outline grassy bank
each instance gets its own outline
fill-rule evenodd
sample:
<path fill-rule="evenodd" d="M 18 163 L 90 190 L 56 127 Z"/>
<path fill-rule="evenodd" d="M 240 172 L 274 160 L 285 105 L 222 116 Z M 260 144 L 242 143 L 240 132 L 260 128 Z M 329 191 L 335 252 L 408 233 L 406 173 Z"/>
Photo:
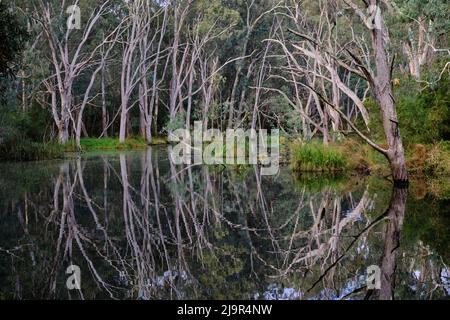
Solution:
<path fill-rule="evenodd" d="M 345 139 L 339 143 L 333 143 L 326 146 L 317 142 L 310 142 L 306 143 L 296 140 L 288 142 L 289 146 L 289 155 L 291 166 L 294 172 L 300 173 L 305 172 L 334 172 L 343 171 L 388 175 L 390 171 L 389 165 L 385 157 L 366 144 L 361 143 L 354 139 Z M 434 144 L 417 144 L 407 146 L 405 151 L 407 163 L 407 168 L 411 175 L 450 175 L 450 142 L 439 142 Z"/>
<path fill-rule="evenodd" d="M 94 151 L 109 150 L 107 151 L 116 150 L 128 150 L 143 149 L 147 148 L 149 144 L 143 138 L 138 137 L 127 139 L 124 143 L 120 143 L 117 138 L 103 138 L 99 139 L 95 138 L 81 138 L 81 145 L 82 151 Z M 73 152 L 78 151 L 76 147 L 75 142 L 72 141 L 63 146 L 66 152 Z M 167 142 L 166 137 L 154 137 L 152 143 L 149 145 L 157 145 L 166 144 Z"/>
<path fill-rule="evenodd" d="M 0 161 L 28 161 L 45 160 L 63 158 L 65 152 L 76 152 L 77 149 L 74 141 L 71 141 L 66 144 L 62 145 L 55 143 L 44 143 L 34 142 L 27 140 L 22 140 L 18 141 L 5 143 L 0 143 Z M 83 138 L 81 141 L 82 152 L 95 151 L 134 150 L 143 149 L 147 148 L 149 144 L 142 138 L 131 138 L 126 140 L 125 143 L 120 143 L 117 138 L 104 138 L 100 139 L 92 138 Z M 155 137 L 150 145 L 161 145 L 167 143 L 167 139 L 164 137 Z"/>

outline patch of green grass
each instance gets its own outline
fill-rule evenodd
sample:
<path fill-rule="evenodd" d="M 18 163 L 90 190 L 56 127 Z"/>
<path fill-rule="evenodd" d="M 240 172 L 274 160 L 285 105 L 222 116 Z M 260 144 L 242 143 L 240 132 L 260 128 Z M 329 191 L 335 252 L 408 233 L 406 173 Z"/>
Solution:
<path fill-rule="evenodd" d="M 103 138 L 99 139 L 95 138 L 82 138 L 80 142 L 81 142 L 81 147 L 83 151 L 108 150 L 122 150 L 143 149 L 148 146 L 147 142 L 141 138 L 131 138 L 127 139 L 124 143 L 120 143 L 118 138 Z M 70 142 L 63 146 L 65 150 L 70 152 L 76 151 L 76 147 L 74 142 Z"/>
<path fill-rule="evenodd" d="M 27 140 L 18 140 L 16 141 L 10 141 L 7 143 L 0 143 L 0 160 L 24 161 L 45 160 L 58 158 L 62 158 L 64 156 L 64 152 L 75 152 L 77 149 L 74 140 L 62 145 L 55 143 L 40 143 Z M 103 138 L 99 139 L 95 138 L 81 138 L 81 145 L 82 151 L 104 151 L 127 150 L 131 150 L 144 149 L 148 147 L 148 143 L 142 138 L 131 138 L 126 140 L 125 143 L 119 143 L 118 138 Z M 168 143 L 165 137 L 154 137 L 151 145 L 160 145 Z"/>
<path fill-rule="evenodd" d="M 292 147 L 291 165 L 294 172 L 332 172 L 345 170 L 348 165 L 347 159 L 339 149 L 333 146 L 326 146 L 322 144 L 312 142 L 310 143 L 294 143 Z"/>

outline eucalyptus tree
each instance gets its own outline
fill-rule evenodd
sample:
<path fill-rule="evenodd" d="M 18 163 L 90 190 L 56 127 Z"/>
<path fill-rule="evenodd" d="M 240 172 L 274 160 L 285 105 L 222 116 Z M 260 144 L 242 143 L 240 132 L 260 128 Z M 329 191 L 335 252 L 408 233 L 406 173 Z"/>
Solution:
<path fill-rule="evenodd" d="M 393 179 L 396 184 L 402 184 L 407 183 L 408 179 L 403 145 L 399 127 L 392 85 L 393 58 L 389 53 L 388 48 L 390 43 L 388 30 L 383 19 L 382 9 L 385 2 L 380 0 L 372 0 L 363 2 L 364 8 L 350 0 L 337 1 L 333 0 L 324 0 L 320 2 L 326 11 L 321 11 L 319 21 L 326 20 L 324 24 L 319 24 L 319 29 L 313 28 L 307 18 L 308 12 L 307 1 L 286 8 L 287 16 L 298 25 L 298 30 L 290 30 L 297 38 L 292 45 L 292 49 L 287 47 L 287 43 L 275 38 L 269 40 L 283 46 L 287 59 L 291 61 L 289 68 L 294 68 L 296 73 L 311 73 L 322 80 L 313 87 L 305 81 L 299 81 L 302 86 L 314 92 L 323 104 L 331 108 L 368 144 L 386 157 L 390 165 Z M 336 88 L 357 106 L 365 122 L 368 122 L 369 115 L 365 109 L 362 94 L 345 83 L 343 77 L 346 73 L 364 80 L 368 89 L 376 100 L 380 110 L 386 140 L 387 148 L 381 146 L 367 137 L 347 116 L 340 106 L 339 99 L 331 99 L 327 96 L 323 86 L 324 81 L 333 84 L 333 95 L 336 96 Z M 306 59 L 311 59 L 320 69 L 313 69 L 310 64 L 303 64 L 294 56 L 299 54 Z M 358 21 L 354 21 L 354 15 L 349 16 L 343 13 L 349 10 L 357 15 Z M 350 32 L 350 38 L 344 37 L 342 25 Z M 365 38 L 368 33 L 371 39 L 370 50 Z M 339 32 L 335 31 L 337 24 L 341 25 Z M 327 73 L 321 72 L 322 67 Z"/>
<path fill-rule="evenodd" d="M 392 5 L 397 21 L 395 35 L 402 39 L 402 47 L 408 67 L 409 73 L 417 80 L 423 80 L 422 73 L 424 66 L 428 65 L 439 56 L 450 57 L 450 45 L 448 35 L 450 31 L 449 8 L 448 1 L 444 0 L 419 1 L 417 0 L 393 0 Z"/>
<path fill-rule="evenodd" d="M 80 0 L 75 2 L 71 7 L 67 7 L 65 2 L 36 0 L 32 2 L 33 9 L 32 14 L 32 20 L 40 26 L 45 44 L 43 50 L 52 67 L 52 73 L 42 82 L 51 96 L 51 110 L 58 132 L 58 143 L 66 143 L 69 138 L 69 124 L 73 123 L 74 129 L 78 127 L 76 123 L 76 116 L 80 109 L 74 102 L 74 84 L 81 74 L 91 69 L 97 62 L 99 52 L 109 37 L 97 38 L 93 36 L 96 31 L 96 27 L 101 19 L 112 12 L 112 1 L 93 2 Z M 81 21 L 76 21 L 79 17 Z M 77 22 L 72 25 L 73 21 Z"/>
<path fill-rule="evenodd" d="M 343 49 L 334 39 L 337 32 L 342 32 L 342 30 L 337 31 L 334 19 L 335 14 L 331 1 L 321 1 L 317 2 L 306 2 L 301 6 L 297 4 L 291 9 L 287 7 L 286 14 L 289 34 L 280 33 L 279 37 L 269 39 L 270 42 L 274 42 L 282 47 L 286 62 L 286 66 L 279 66 L 281 73 L 274 75 L 295 88 L 292 100 L 285 94 L 291 105 L 300 112 L 303 120 L 308 119 L 308 123 L 302 122 L 304 139 L 309 136 L 309 130 L 305 130 L 312 124 L 322 133 L 324 143 L 327 144 L 330 139 L 328 122 L 331 122 L 333 132 L 337 134 L 341 126 L 341 116 L 336 108 L 342 108 L 344 97 L 350 100 L 367 127 L 369 120 L 368 112 L 352 81 L 351 74 L 356 69 L 352 64 L 336 58 Z M 310 90 L 307 100 L 302 95 L 302 86 L 308 88 L 316 88 L 324 98 L 332 102 L 336 109 L 322 103 L 316 91 Z M 317 118 L 321 119 L 315 123 L 311 118 Z M 271 89 L 280 92 L 279 88 Z M 306 15 L 303 10 L 308 10 Z"/>
<path fill-rule="evenodd" d="M 83 122 L 83 114 L 87 105 L 93 99 L 91 96 L 91 91 L 93 87 L 96 80 L 98 74 L 104 69 L 108 59 L 110 53 L 114 47 L 117 42 L 117 39 L 120 33 L 118 31 L 119 26 L 112 34 L 103 40 L 105 47 L 101 54 L 100 61 L 95 64 L 96 66 L 91 75 L 87 87 L 84 92 L 83 96 L 82 101 L 79 105 L 77 115 L 75 127 L 75 141 L 77 149 L 81 151 L 81 137 Z"/>
<path fill-rule="evenodd" d="M 132 101 L 132 97 L 136 88 L 139 88 L 139 101 L 142 127 L 147 129 L 142 132 L 148 141 L 151 141 L 150 125 L 151 121 L 151 115 L 149 107 L 155 104 L 154 98 L 156 94 L 157 86 L 148 87 L 147 76 L 152 67 L 157 68 L 164 50 L 161 45 L 166 32 L 167 22 L 167 7 L 159 7 L 156 2 L 139 0 L 125 2 L 125 10 L 124 23 L 125 33 L 121 40 L 123 49 L 121 62 L 120 87 L 121 98 L 119 140 L 122 144 L 125 141 L 127 133 L 127 125 L 130 110 L 135 106 L 136 102 Z M 152 69 L 155 72 L 153 80 L 156 85 L 156 79 L 157 69 Z M 152 99 L 150 103 L 149 99 L 149 93 L 152 89 Z"/>
<path fill-rule="evenodd" d="M 152 142 L 152 132 L 156 130 L 156 121 L 158 114 L 159 92 L 161 86 L 165 78 L 167 59 L 170 52 L 170 48 L 165 48 L 164 43 L 166 36 L 168 24 L 168 8 L 167 6 L 162 9 L 163 13 L 160 13 L 152 27 L 148 26 L 149 34 L 154 34 L 150 42 L 146 37 L 142 38 L 140 44 L 140 54 L 144 62 L 141 66 L 140 71 L 141 74 L 139 86 L 140 108 L 140 119 L 141 135 L 145 138 L 148 143 Z M 152 48 L 150 62 L 145 62 L 149 53 L 145 51 L 147 50 L 149 41 Z M 155 130 L 151 127 L 155 122 Z M 151 64 L 151 68 L 147 67 Z"/>
<path fill-rule="evenodd" d="M 235 56 L 224 49 L 223 43 L 234 36 L 234 32 L 239 20 L 239 13 L 228 6 L 220 0 L 202 1 L 173 1 L 173 8 L 173 35 L 171 39 L 171 56 L 169 70 L 170 81 L 169 98 L 169 120 L 168 131 L 183 124 L 188 128 L 193 117 L 197 117 L 200 112 L 203 122 L 207 123 L 208 114 L 215 94 L 220 95 L 219 83 L 225 67 L 245 58 L 248 56 Z M 200 101 L 203 105 L 203 113 L 196 108 L 196 101 Z M 185 119 L 179 119 L 181 114 Z"/>
<path fill-rule="evenodd" d="M 408 182 L 408 175 L 407 171 L 403 144 L 400 131 L 396 108 L 396 104 L 393 93 L 393 83 L 392 79 L 393 65 L 393 57 L 391 57 L 388 50 L 389 42 L 389 33 L 383 18 L 381 6 L 385 1 L 375 0 L 366 1 L 366 7 L 369 13 L 369 16 L 363 12 L 363 9 L 350 0 L 344 0 L 358 16 L 363 22 L 369 31 L 371 37 L 372 53 L 374 57 L 374 66 L 375 70 L 370 70 L 370 66 L 366 68 L 359 59 L 349 50 L 349 54 L 357 64 L 368 83 L 372 93 L 377 102 L 380 109 L 387 146 L 387 150 L 371 141 L 367 141 L 370 145 L 385 156 L 389 162 L 394 183 L 402 185 Z"/>

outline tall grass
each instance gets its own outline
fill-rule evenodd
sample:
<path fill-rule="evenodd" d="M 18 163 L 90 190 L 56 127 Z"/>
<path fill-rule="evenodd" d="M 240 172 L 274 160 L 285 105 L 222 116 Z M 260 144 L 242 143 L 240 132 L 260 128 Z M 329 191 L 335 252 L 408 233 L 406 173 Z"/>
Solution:
<path fill-rule="evenodd" d="M 331 146 L 327 146 L 317 143 L 297 143 L 292 146 L 291 155 L 292 153 L 291 161 L 293 172 L 328 172 L 341 171 L 347 169 L 348 162 L 345 156 L 336 148 Z"/>

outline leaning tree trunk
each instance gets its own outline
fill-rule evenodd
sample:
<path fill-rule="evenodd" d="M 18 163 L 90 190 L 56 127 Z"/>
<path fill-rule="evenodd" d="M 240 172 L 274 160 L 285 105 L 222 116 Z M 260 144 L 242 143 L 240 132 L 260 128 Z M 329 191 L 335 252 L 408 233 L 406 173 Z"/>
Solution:
<path fill-rule="evenodd" d="M 374 26 L 372 29 L 372 43 L 375 56 L 376 69 L 377 74 L 372 87 L 374 95 L 380 107 L 385 135 L 388 145 L 386 156 L 389 162 L 394 182 L 397 185 L 408 184 L 408 178 L 405 161 L 404 150 L 400 133 L 392 87 L 391 76 L 391 66 L 389 62 L 386 46 L 386 40 L 388 33 L 380 15 L 374 16 Z M 371 0 L 370 3 L 375 6 L 378 4 L 378 0 Z"/>

